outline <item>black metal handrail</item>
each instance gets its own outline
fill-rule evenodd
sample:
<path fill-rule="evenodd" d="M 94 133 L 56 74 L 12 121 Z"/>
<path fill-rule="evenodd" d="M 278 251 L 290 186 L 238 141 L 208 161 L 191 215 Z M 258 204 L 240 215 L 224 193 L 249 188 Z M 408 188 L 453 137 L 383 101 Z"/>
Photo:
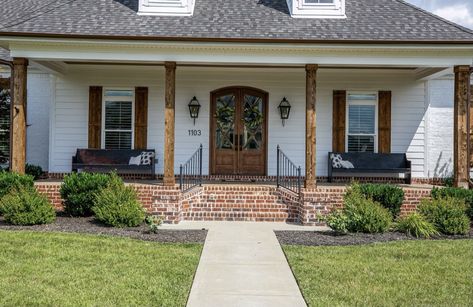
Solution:
<path fill-rule="evenodd" d="M 277 188 L 282 187 L 291 191 L 297 194 L 300 199 L 301 193 L 302 182 L 301 171 L 301 167 L 294 164 L 280 148 L 279 144 L 277 147 Z"/>
<path fill-rule="evenodd" d="M 181 192 L 185 192 L 197 186 L 202 186 L 202 154 L 203 148 L 202 143 L 188 161 L 180 165 L 180 180 L 179 178 Z"/>

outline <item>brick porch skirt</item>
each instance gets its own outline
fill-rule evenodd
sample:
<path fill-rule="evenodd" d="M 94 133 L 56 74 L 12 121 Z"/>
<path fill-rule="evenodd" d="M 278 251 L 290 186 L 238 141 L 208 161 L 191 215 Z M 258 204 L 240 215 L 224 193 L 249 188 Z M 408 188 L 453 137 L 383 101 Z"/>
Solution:
<path fill-rule="evenodd" d="M 346 191 L 346 186 L 321 186 L 312 190 L 303 190 L 301 199 L 290 191 L 271 185 L 217 184 L 211 184 L 195 188 L 188 192 L 182 193 L 178 186 L 172 187 L 167 187 L 157 184 L 128 183 L 136 189 L 140 201 L 148 213 L 163 216 L 165 223 L 178 223 L 185 220 L 214 221 L 256 221 L 289 222 L 300 223 L 304 225 L 324 225 L 321 218 L 336 208 L 341 208 L 343 203 L 343 196 Z M 401 214 L 406 214 L 415 210 L 422 199 L 430 197 L 430 188 L 403 187 L 405 194 L 404 200 L 401 210 Z M 62 210 L 62 201 L 59 191 L 61 182 L 38 182 L 34 184 L 38 191 L 46 195 L 58 210 Z"/>

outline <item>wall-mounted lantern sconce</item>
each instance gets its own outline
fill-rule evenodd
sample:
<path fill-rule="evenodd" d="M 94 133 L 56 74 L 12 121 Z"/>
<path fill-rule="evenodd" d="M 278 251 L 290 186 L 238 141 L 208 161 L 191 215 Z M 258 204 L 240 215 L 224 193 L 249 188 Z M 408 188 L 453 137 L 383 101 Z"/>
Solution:
<path fill-rule="evenodd" d="M 199 102 L 195 96 L 194 96 L 192 100 L 190 101 L 188 105 L 190 114 L 190 117 L 194 120 L 194 124 L 195 126 L 195 121 L 198 117 L 201 106 Z"/>
<path fill-rule="evenodd" d="M 290 118 L 289 117 L 291 108 L 291 106 L 288 100 L 287 100 L 285 96 L 278 107 L 282 121 L 283 126 L 285 126 L 285 121 Z"/>

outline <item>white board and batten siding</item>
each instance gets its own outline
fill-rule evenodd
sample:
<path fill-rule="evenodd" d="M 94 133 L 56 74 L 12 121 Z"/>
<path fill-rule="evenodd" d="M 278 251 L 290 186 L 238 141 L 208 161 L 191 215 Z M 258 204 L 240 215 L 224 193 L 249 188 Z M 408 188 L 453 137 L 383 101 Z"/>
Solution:
<path fill-rule="evenodd" d="M 448 76 L 441 79 L 428 81 L 426 88 L 426 92 L 428 104 L 426 126 L 427 137 L 426 166 L 426 176 L 430 178 L 443 178 L 453 176 L 453 134 L 454 130 L 453 123 L 453 119 L 454 83 L 453 76 Z"/>
<path fill-rule="evenodd" d="M 202 142 L 204 148 L 203 171 L 208 175 L 209 167 L 209 158 L 210 92 L 223 87 L 234 86 L 249 86 L 269 92 L 268 145 L 268 175 L 276 175 L 276 148 L 278 144 L 295 163 L 304 167 L 305 155 L 305 69 L 274 69 L 178 67 L 176 81 L 176 107 L 175 172 L 179 171 L 179 164 L 185 162 Z M 148 147 L 156 150 L 159 161 L 156 169 L 157 173 L 163 173 L 164 117 L 164 68 L 157 66 L 146 67 L 116 66 L 83 66 L 75 65 L 70 68 L 66 76 L 56 78 L 54 104 L 51 120 L 52 134 L 50 161 L 50 172 L 69 172 L 71 168 L 71 159 L 77 148 L 86 148 L 88 131 L 88 94 L 89 86 L 96 85 L 107 87 L 125 87 L 145 86 L 149 87 L 148 134 Z M 426 96 L 425 83 L 415 80 L 411 71 L 401 70 L 360 70 L 322 69 L 318 71 L 317 86 L 317 175 L 322 176 L 327 175 L 327 154 L 332 148 L 332 90 L 339 90 L 376 92 L 380 90 L 391 90 L 393 94 L 392 101 L 392 152 L 401 153 L 407 152 L 409 158 L 412 162 L 414 177 L 425 177 L 425 126 L 424 121 Z M 290 118 L 283 127 L 277 108 L 283 97 L 287 97 L 292 106 Z M 197 97 L 202 106 L 195 127 L 190 117 L 187 105 L 193 96 Z M 190 135 L 188 130 L 199 130 L 201 135 Z"/>

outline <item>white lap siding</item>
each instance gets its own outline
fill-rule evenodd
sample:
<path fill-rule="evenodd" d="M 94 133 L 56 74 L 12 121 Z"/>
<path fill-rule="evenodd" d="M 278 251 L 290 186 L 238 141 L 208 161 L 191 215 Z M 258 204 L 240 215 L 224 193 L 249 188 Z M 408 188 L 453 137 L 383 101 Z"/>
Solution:
<path fill-rule="evenodd" d="M 271 69 L 180 67 L 178 64 L 176 80 L 176 105 L 175 172 L 179 171 L 179 164 L 185 162 L 202 142 L 204 148 L 203 171 L 208 175 L 209 159 L 210 92 L 223 87 L 234 86 L 249 86 L 269 92 L 268 129 L 268 175 L 276 175 L 276 148 L 278 144 L 295 163 L 304 167 L 305 155 L 305 69 Z M 53 120 L 54 134 L 51 172 L 69 172 L 71 167 L 71 158 L 77 148 L 87 147 L 88 101 L 88 89 L 92 84 L 107 87 L 126 87 L 149 86 L 148 147 L 156 149 L 158 157 L 157 173 L 163 173 L 164 116 L 164 68 L 159 66 L 148 67 L 112 66 L 73 66 L 65 77 L 57 78 L 55 104 Z M 424 108 L 425 96 L 424 83 L 415 81 L 411 71 L 399 70 L 362 70 L 320 69 L 318 73 L 317 88 L 317 174 L 324 177 L 327 173 L 327 154 L 332 148 L 332 90 L 372 91 L 389 90 L 393 91 L 392 112 L 392 152 L 406 152 L 413 163 L 414 177 L 424 177 Z M 284 96 L 292 105 L 290 117 L 283 128 L 277 107 Z M 193 95 L 197 97 L 202 106 L 195 127 L 189 115 L 188 104 Z M 201 130 L 200 135 L 189 135 L 189 130 Z"/>

